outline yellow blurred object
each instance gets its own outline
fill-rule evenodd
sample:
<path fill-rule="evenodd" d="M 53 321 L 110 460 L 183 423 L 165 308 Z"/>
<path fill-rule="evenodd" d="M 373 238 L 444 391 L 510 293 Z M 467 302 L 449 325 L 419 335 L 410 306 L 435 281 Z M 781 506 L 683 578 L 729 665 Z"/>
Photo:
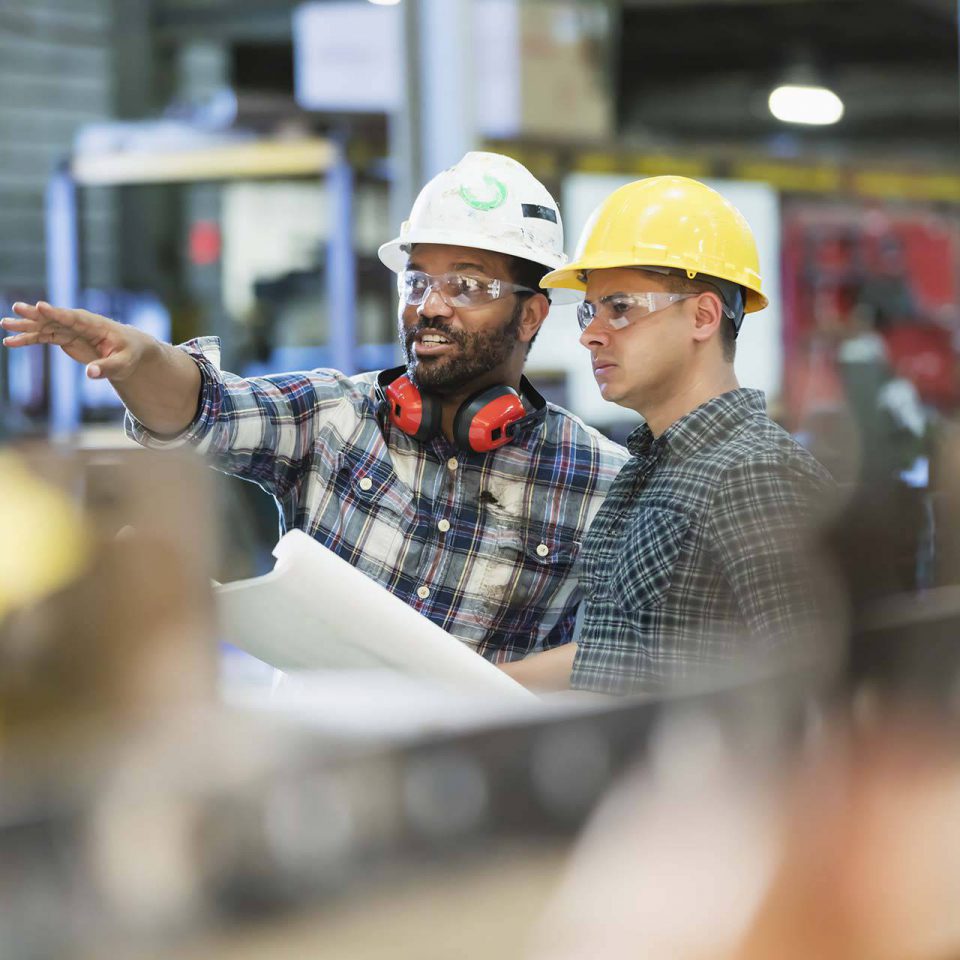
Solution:
<path fill-rule="evenodd" d="M 751 228 L 740 212 L 716 191 L 696 180 L 674 176 L 660 176 L 632 182 L 616 190 L 596 209 L 585 227 L 572 262 L 544 276 L 541 287 L 586 290 L 584 274 L 590 270 L 637 266 L 672 268 L 685 271 L 690 280 L 702 275 L 719 278 L 739 285 L 746 289 L 745 311 L 749 313 L 764 309 L 769 302 L 762 292 L 758 252 Z"/>
<path fill-rule="evenodd" d="M 15 608 L 29 604 L 60 589 L 80 575 L 90 556 L 89 532 L 79 509 L 61 492 L 32 473 L 19 458 L 7 452 L 0 455 L 0 621 Z"/>

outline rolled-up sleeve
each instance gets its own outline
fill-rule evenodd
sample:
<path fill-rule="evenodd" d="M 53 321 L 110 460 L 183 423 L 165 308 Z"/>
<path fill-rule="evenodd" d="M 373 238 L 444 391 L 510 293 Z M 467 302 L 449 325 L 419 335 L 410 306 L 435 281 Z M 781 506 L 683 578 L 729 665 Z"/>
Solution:
<path fill-rule="evenodd" d="M 175 437 L 158 436 L 128 413 L 124 424 L 127 435 L 141 445 L 156 449 L 189 445 L 208 457 L 218 470 L 256 482 L 273 495 L 282 497 L 297 480 L 322 435 L 322 422 L 336 421 L 341 436 L 356 423 L 355 405 L 364 402 L 353 383 L 340 372 L 326 369 L 245 379 L 220 370 L 220 346 L 218 338 L 204 337 L 179 345 L 197 364 L 202 378 L 197 412 L 192 424 Z"/>

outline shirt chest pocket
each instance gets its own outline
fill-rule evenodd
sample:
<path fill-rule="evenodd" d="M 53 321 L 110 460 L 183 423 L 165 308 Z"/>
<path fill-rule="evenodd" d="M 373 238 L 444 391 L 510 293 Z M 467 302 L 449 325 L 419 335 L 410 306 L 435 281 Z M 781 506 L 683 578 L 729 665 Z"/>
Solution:
<path fill-rule="evenodd" d="M 689 517 L 669 509 L 647 508 L 634 515 L 622 542 L 622 554 L 615 565 L 603 577 L 603 571 L 597 571 L 602 593 L 608 591 L 610 599 L 626 610 L 639 610 L 660 606 L 667 598 L 682 551 L 690 523 Z"/>
<path fill-rule="evenodd" d="M 478 559 L 481 602 L 492 603 L 514 607 L 525 605 L 538 606 L 546 602 L 567 579 L 579 552 L 580 543 L 573 541 L 560 542 L 551 534 L 504 525 L 497 526 L 491 547 Z"/>
<path fill-rule="evenodd" d="M 413 494 L 397 477 L 388 464 L 375 460 L 340 457 L 332 472 L 331 495 L 324 514 L 327 545 L 346 560 L 376 579 L 382 580 L 397 569 L 404 540 L 416 518 Z"/>

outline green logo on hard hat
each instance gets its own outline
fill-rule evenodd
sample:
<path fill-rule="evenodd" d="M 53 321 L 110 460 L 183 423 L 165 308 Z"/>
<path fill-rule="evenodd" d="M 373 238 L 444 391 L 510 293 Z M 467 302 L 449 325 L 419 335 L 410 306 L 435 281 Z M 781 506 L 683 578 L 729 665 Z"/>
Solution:
<path fill-rule="evenodd" d="M 475 195 L 466 185 L 460 187 L 459 194 L 462 200 L 472 208 L 483 211 L 488 211 L 496 209 L 504 203 L 508 192 L 505 183 L 486 173 L 483 177 L 484 184 L 492 190 L 492 195 L 486 198 Z"/>

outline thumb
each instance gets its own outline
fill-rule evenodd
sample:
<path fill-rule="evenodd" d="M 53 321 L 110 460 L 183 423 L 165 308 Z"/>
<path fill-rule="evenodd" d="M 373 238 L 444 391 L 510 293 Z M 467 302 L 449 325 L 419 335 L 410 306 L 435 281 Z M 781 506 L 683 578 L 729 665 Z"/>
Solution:
<path fill-rule="evenodd" d="M 102 379 L 115 380 L 120 380 L 129 374 L 132 364 L 132 359 L 128 351 L 123 350 L 101 359 L 89 363 L 86 368 L 86 374 L 88 378 L 96 380 Z"/>

